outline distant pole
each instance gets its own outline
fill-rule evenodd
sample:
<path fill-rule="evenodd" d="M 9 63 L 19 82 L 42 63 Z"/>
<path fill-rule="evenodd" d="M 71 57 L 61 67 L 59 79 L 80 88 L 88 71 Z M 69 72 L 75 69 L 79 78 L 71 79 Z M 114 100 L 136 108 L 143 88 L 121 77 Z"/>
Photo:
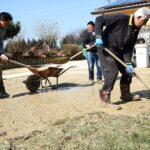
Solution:
<path fill-rule="evenodd" d="M 55 22 L 52 29 L 52 47 L 54 50 L 54 32 L 55 26 L 59 23 Z"/>

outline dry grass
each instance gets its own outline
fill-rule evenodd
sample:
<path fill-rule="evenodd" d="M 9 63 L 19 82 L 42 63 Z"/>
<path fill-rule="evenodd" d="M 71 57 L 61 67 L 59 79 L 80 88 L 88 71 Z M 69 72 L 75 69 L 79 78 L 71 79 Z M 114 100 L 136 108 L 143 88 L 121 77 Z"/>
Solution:
<path fill-rule="evenodd" d="M 80 118 L 74 118 L 72 121 L 68 118 L 56 121 L 56 122 L 48 126 L 47 130 L 40 132 L 36 131 L 22 137 L 18 137 L 14 139 L 9 139 L 4 142 L 0 142 L 0 149 L 18 149 L 18 150 L 22 149 L 26 149 L 30 150 L 34 149 L 49 150 L 135 150 L 150 150 L 150 114 L 143 114 L 135 118 L 131 117 L 123 116 L 111 116 L 105 113 L 98 112 L 96 113 L 89 114 L 85 116 L 81 116 Z"/>

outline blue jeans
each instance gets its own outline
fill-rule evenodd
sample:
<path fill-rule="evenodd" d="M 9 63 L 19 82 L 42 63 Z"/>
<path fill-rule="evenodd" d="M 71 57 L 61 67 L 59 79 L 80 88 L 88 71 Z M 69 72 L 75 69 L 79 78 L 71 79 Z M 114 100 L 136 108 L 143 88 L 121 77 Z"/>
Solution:
<path fill-rule="evenodd" d="M 86 57 L 87 57 L 88 68 L 89 74 L 89 80 L 94 80 L 94 62 L 96 64 L 97 70 L 97 80 L 101 80 L 102 79 L 102 75 L 100 61 L 99 61 L 97 53 L 92 53 L 94 52 L 87 51 Z"/>

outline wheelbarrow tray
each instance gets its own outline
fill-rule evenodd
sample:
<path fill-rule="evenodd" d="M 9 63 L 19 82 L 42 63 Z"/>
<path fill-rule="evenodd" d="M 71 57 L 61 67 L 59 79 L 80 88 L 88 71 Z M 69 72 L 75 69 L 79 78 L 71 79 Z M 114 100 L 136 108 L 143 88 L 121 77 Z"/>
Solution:
<path fill-rule="evenodd" d="M 46 68 L 48 67 L 43 68 L 41 67 L 42 68 L 38 68 L 35 70 L 31 70 L 32 73 L 37 76 L 43 78 L 53 77 L 57 77 L 63 69 L 63 68 L 54 67 L 50 67 Z"/>
<path fill-rule="evenodd" d="M 50 59 L 50 63 L 57 64 L 63 64 L 67 63 L 70 59 L 70 57 L 55 57 L 57 58 L 52 58 Z"/>

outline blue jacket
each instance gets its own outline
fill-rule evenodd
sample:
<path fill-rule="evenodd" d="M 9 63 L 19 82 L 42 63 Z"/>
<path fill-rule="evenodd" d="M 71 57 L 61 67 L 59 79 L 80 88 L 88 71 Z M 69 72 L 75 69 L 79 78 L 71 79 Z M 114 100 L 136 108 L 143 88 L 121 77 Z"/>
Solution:
<path fill-rule="evenodd" d="M 6 29 L 4 29 L 0 28 L 0 54 L 3 54 L 4 52 L 4 48 L 3 43 L 6 31 Z"/>

